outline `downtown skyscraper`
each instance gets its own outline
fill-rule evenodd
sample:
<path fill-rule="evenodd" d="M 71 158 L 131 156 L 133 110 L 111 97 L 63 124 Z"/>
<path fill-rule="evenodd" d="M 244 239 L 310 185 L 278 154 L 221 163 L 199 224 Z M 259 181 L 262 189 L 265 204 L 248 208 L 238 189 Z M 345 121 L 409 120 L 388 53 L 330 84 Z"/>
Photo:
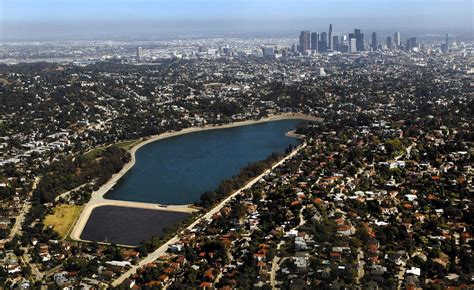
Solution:
<path fill-rule="evenodd" d="M 142 61 L 144 54 L 144 50 L 143 48 L 139 46 L 139 47 L 136 48 L 136 57 L 137 61 L 140 61 L 138 62 Z"/>
<path fill-rule="evenodd" d="M 393 48 L 393 44 L 392 37 L 387 37 L 387 41 L 386 39 L 387 45 L 387 49 L 392 50 Z"/>
<path fill-rule="evenodd" d="M 372 35 L 372 41 L 371 43 L 372 51 L 377 51 L 378 47 L 377 37 L 377 33 L 375 32 L 373 32 Z"/>
<path fill-rule="evenodd" d="M 416 37 L 412 37 L 408 39 L 407 40 L 406 49 L 407 51 L 411 51 L 418 46 L 418 45 Z"/>
<path fill-rule="evenodd" d="M 328 36 L 326 32 L 322 32 L 320 35 L 319 48 L 319 52 L 327 52 L 328 48 Z"/>
<path fill-rule="evenodd" d="M 319 51 L 319 33 L 315 32 L 314 31 L 311 35 L 311 50 L 317 52 Z"/>
<path fill-rule="evenodd" d="M 333 26 L 331 23 L 329 26 L 328 43 L 328 49 L 331 50 L 335 50 L 333 36 L 334 36 L 333 33 Z"/>
<path fill-rule="evenodd" d="M 364 51 L 365 49 L 364 34 L 360 32 L 362 31 L 359 29 L 355 29 L 354 33 L 356 41 L 356 45 L 357 51 Z"/>
<path fill-rule="evenodd" d="M 395 32 L 394 35 L 394 43 L 396 48 L 400 46 L 401 46 L 401 39 L 400 32 Z"/>
<path fill-rule="evenodd" d="M 300 37 L 299 40 L 299 50 L 300 52 L 304 52 L 310 50 L 311 38 L 310 32 L 308 31 L 301 31 Z"/>

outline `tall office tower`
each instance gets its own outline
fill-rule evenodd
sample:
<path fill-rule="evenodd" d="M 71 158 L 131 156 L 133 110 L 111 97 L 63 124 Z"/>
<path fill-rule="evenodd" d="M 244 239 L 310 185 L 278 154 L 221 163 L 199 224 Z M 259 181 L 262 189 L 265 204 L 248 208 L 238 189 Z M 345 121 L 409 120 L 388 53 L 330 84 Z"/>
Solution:
<path fill-rule="evenodd" d="M 140 47 L 137 47 L 136 51 L 136 55 L 137 61 L 141 61 L 143 57 L 144 53 L 144 52 L 143 48 L 139 46 Z"/>
<path fill-rule="evenodd" d="M 355 38 L 349 38 L 349 53 L 353 53 L 357 51 L 357 39 Z"/>
<path fill-rule="evenodd" d="M 301 34 L 299 39 L 300 45 L 300 52 L 304 52 L 310 49 L 310 32 L 308 31 L 301 31 Z"/>
<path fill-rule="evenodd" d="M 328 43 L 328 49 L 332 50 L 336 50 L 335 49 L 333 41 L 333 27 L 331 23 L 329 26 Z"/>
<path fill-rule="evenodd" d="M 407 51 L 412 51 L 416 46 L 417 48 L 417 41 L 416 37 L 412 37 L 407 40 L 407 45 L 406 47 Z"/>
<path fill-rule="evenodd" d="M 376 32 L 373 32 L 372 35 L 372 44 L 371 42 L 372 49 L 373 51 L 377 51 L 378 47 L 377 39 L 377 35 Z"/>
<path fill-rule="evenodd" d="M 328 41 L 328 36 L 326 32 L 322 32 L 320 35 L 320 40 L 327 43 Z"/>
<path fill-rule="evenodd" d="M 320 35 L 319 50 L 319 52 L 327 52 L 328 48 L 328 37 L 326 32 L 322 32 Z"/>
<path fill-rule="evenodd" d="M 365 50 L 364 35 L 361 31 L 360 29 L 355 29 L 355 35 L 356 41 L 357 51 L 363 51 Z"/>
<path fill-rule="evenodd" d="M 319 33 L 315 32 L 311 34 L 311 50 L 316 51 L 314 52 L 318 52 L 319 42 Z"/>
<path fill-rule="evenodd" d="M 336 51 L 338 50 L 339 42 L 339 37 L 337 36 L 333 36 L 333 50 Z"/>
<path fill-rule="evenodd" d="M 394 35 L 394 43 L 396 47 L 399 47 L 401 45 L 401 41 L 400 32 L 395 32 Z"/>
<path fill-rule="evenodd" d="M 387 49 L 392 50 L 393 48 L 393 44 L 392 39 L 391 37 L 387 37 Z"/>

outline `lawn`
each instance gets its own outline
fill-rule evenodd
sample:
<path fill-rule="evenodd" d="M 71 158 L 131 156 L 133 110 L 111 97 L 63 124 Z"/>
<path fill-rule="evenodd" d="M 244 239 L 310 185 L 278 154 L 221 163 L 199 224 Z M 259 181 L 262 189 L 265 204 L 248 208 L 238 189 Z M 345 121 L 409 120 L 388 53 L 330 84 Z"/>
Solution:
<path fill-rule="evenodd" d="M 99 153 L 103 151 L 106 147 L 98 147 L 91 150 L 84 154 L 84 157 L 87 159 L 95 159 Z"/>
<path fill-rule="evenodd" d="M 45 227 L 51 226 L 62 238 L 66 238 L 69 233 L 71 228 L 83 209 L 83 206 L 71 205 L 66 205 L 62 204 L 57 206 L 53 209 L 53 213 L 46 216 L 44 222 Z"/>
<path fill-rule="evenodd" d="M 110 146 L 124 149 L 130 151 L 132 147 L 140 141 L 141 140 L 128 140 L 130 141 L 125 141 L 116 143 Z M 94 159 L 98 157 L 96 156 L 108 147 L 106 146 L 102 146 L 91 150 L 84 154 L 84 157 L 88 159 Z"/>
<path fill-rule="evenodd" d="M 111 146 L 121 148 L 127 150 L 127 151 L 132 150 L 130 149 L 134 147 L 133 146 L 137 144 L 140 140 L 128 140 L 130 141 L 125 141 L 117 143 Z"/>

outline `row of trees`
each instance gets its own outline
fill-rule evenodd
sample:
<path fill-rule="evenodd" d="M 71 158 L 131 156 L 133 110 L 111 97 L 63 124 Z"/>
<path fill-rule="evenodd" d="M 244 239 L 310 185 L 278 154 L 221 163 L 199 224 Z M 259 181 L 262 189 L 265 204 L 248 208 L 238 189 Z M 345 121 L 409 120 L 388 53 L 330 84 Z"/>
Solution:
<path fill-rule="evenodd" d="M 199 205 L 206 208 L 209 208 L 227 196 L 232 192 L 242 187 L 251 179 L 261 174 L 273 164 L 281 158 L 281 154 L 273 153 L 270 157 L 265 160 L 259 161 L 255 163 L 249 165 L 241 170 L 239 174 L 221 182 L 216 190 L 203 193 L 201 196 Z"/>

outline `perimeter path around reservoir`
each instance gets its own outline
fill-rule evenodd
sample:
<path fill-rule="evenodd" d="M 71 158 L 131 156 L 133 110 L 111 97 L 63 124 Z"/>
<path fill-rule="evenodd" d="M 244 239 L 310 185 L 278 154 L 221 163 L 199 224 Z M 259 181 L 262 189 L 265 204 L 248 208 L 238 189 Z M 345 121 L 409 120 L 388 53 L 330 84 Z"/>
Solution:
<path fill-rule="evenodd" d="M 303 114 L 289 113 L 275 115 L 258 120 L 250 120 L 226 124 L 221 126 L 217 125 L 208 125 L 201 127 L 193 127 L 174 132 L 169 132 L 146 138 L 132 148 L 130 152 L 131 156 L 131 161 L 124 166 L 121 171 L 113 175 L 111 179 L 96 191 L 92 193 L 91 198 L 84 208 L 81 214 L 76 222 L 72 231 L 71 230 L 70 238 L 77 241 L 86 242 L 91 242 L 80 238 L 86 225 L 93 210 L 98 207 L 105 206 L 114 206 L 138 208 L 177 212 L 193 213 L 199 210 L 189 205 L 164 205 L 148 203 L 114 200 L 104 198 L 105 194 L 112 189 L 119 180 L 135 165 L 136 159 L 136 153 L 141 147 L 159 140 L 195 132 L 210 130 L 223 129 L 235 127 L 288 119 L 297 119 L 320 122 L 322 118 Z"/>
<path fill-rule="evenodd" d="M 140 268 L 148 264 L 153 262 L 166 253 L 170 245 L 177 243 L 180 239 L 179 237 L 187 231 L 191 230 L 197 225 L 203 221 L 210 222 L 213 215 L 217 213 L 226 205 L 233 199 L 243 191 L 250 188 L 265 176 L 269 174 L 271 171 L 280 166 L 286 161 L 294 156 L 301 150 L 308 145 L 304 143 L 299 146 L 291 153 L 275 164 L 269 169 L 250 181 L 246 185 L 229 196 L 213 208 L 195 221 L 185 229 L 176 235 L 161 246 L 156 250 L 141 260 L 138 264 L 133 266 L 127 271 L 111 283 L 111 287 L 116 287 L 122 283 L 128 278 L 135 273 Z"/>

